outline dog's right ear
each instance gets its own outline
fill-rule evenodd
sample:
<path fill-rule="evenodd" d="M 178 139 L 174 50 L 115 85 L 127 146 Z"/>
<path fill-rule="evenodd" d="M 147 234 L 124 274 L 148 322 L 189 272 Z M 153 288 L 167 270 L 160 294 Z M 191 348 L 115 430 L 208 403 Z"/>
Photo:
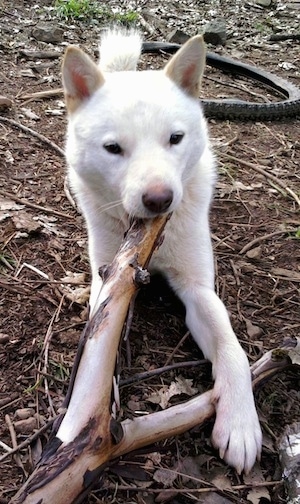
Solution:
<path fill-rule="evenodd" d="M 74 46 L 69 46 L 66 51 L 63 61 L 62 68 L 62 78 L 67 108 L 69 113 L 73 112 L 87 99 L 92 96 L 95 91 L 104 84 L 105 80 L 98 66 L 80 49 Z"/>

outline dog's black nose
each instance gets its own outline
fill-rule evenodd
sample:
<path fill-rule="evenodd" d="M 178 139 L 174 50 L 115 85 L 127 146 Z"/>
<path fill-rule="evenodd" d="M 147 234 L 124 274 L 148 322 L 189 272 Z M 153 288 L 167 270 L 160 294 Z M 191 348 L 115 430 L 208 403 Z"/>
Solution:
<path fill-rule="evenodd" d="M 147 190 L 147 192 L 143 194 L 142 199 L 143 205 L 150 211 L 157 214 L 165 212 L 170 206 L 173 200 L 173 191 L 167 188 L 156 188 L 158 187 Z"/>

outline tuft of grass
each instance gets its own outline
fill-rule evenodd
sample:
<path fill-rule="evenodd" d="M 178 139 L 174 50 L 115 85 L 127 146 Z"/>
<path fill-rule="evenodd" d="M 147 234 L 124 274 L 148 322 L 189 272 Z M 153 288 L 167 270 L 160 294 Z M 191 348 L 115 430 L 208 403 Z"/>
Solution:
<path fill-rule="evenodd" d="M 138 12 L 132 11 L 115 13 L 107 7 L 100 6 L 99 2 L 92 0 L 55 0 L 54 6 L 59 16 L 67 20 L 81 20 L 100 19 L 103 21 L 111 23 L 116 23 L 128 26 L 134 24 L 138 18 Z"/>
<path fill-rule="evenodd" d="M 102 16 L 106 16 L 109 11 L 103 7 L 101 8 L 98 3 L 92 0 L 55 0 L 54 6 L 59 16 L 64 18 L 68 20 L 88 19 Z"/>
<path fill-rule="evenodd" d="M 114 21 L 124 25 L 131 25 L 137 22 L 138 18 L 138 13 L 134 11 L 128 11 L 128 12 L 116 14 L 113 15 L 113 19 Z"/>

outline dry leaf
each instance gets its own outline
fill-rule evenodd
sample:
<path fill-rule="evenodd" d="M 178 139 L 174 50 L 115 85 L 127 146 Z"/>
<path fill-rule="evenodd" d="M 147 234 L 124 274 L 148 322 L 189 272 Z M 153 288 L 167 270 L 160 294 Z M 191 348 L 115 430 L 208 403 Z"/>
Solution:
<path fill-rule="evenodd" d="M 12 216 L 12 218 L 14 225 L 16 230 L 28 233 L 29 234 L 34 232 L 38 232 L 41 228 L 42 227 L 40 223 L 35 221 L 32 215 L 23 210 Z"/>
<path fill-rule="evenodd" d="M 211 483 L 215 485 L 218 489 L 222 491 L 227 490 L 232 490 L 232 486 L 229 478 L 224 474 L 219 474 L 221 475 L 218 475 L 211 480 Z"/>
<path fill-rule="evenodd" d="M 85 273 L 67 272 L 67 276 L 60 279 L 65 283 L 60 286 L 60 289 L 66 297 L 66 298 L 72 302 L 76 302 L 78 304 L 84 305 L 88 302 L 90 293 L 90 286 L 82 286 L 81 284 L 85 283 Z M 68 281 L 71 284 L 67 284 Z M 81 285 L 77 287 L 76 285 Z"/>
<path fill-rule="evenodd" d="M 245 322 L 248 336 L 252 339 L 254 339 L 260 337 L 263 332 L 263 331 L 260 327 L 253 324 L 252 323 L 249 319 L 245 319 Z"/>
<path fill-rule="evenodd" d="M 188 379 L 184 379 L 183 377 L 179 376 L 171 383 L 169 387 L 165 385 L 165 386 L 161 387 L 158 391 L 150 395 L 146 400 L 155 404 L 159 404 L 162 409 L 166 409 L 168 407 L 169 401 L 173 396 L 184 394 L 190 396 L 192 396 L 198 393 L 198 389 L 192 387 L 192 380 Z"/>
<path fill-rule="evenodd" d="M 256 463 L 249 474 L 244 476 L 244 483 L 248 485 L 253 485 L 253 488 L 249 492 L 247 496 L 247 500 L 248 500 L 253 504 L 259 504 L 261 498 L 266 499 L 266 502 L 271 502 L 269 492 L 267 488 L 262 486 L 255 487 L 255 485 L 265 482 L 265 479 L 262 472 L 260 465 Z"/>
<path fill-rule="evenodd" d="M 276 276 L 280 276 L 288 278 L 292 280 L 300 280 L 300 273 L 296 271 L 291 270 L 284 268 L 275 267 L 271 269 L 271 274 L 275 275 Z"/>
<path fill-rule="evenodd" d="M 161 483 L 162 483 L 164 487 L 170 487 L 173 483 L 177 477 L 177 472 L 172 470 L 162 468 L 155 471 L 154 475 L 153 473 L 153 478 L 156 482 Z"/>
<path fill-rule="evenodd" d="M 260 504 L 262 497 L 264 500 L 262 501 L 266 504 L 267 502 L 271 502 L 270 497 L 270 495 L 266 487 L 258 487 L 260 488 L 255 488 L 251 489 L 247 495 L 247 500 L 251 502 L 253 504 Z"/>
<path fill-rule="evenodd" d="M 197 480 L 204 482 L 205 479 L 208 472 L 202 467 L 203 463 L 202 455 L 194 457 L 186 457 L 183 459 L 179 460 L 177 469 L 181 476 L 184 485 L 192 479 Z M 204 464 L 206 467 L 206 463 L 204 459 Z"/>
<path fill-rule="evenodd" d="M 25 206 L 25 205 L 17 203 L 15 201 L 8 199 L 4 198 L 0 196 L 0 210 L 4 211 L 13 210 L 19 210 L 24 208 Z"/>

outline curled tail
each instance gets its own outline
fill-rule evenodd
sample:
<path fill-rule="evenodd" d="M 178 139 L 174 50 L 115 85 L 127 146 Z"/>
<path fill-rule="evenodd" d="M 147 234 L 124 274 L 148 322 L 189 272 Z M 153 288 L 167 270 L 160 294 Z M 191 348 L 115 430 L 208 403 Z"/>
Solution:
<path fill-rule="evenodd" d="M 127 71 L 136 70 L 136 66 L 141 53 L 142 40 L 139 33 L 133 30 L 129 31 L 114 29 L 103 34 L 100 45 L 100 63 L 99 63 L 101 70 L 108 72 Z"/>

